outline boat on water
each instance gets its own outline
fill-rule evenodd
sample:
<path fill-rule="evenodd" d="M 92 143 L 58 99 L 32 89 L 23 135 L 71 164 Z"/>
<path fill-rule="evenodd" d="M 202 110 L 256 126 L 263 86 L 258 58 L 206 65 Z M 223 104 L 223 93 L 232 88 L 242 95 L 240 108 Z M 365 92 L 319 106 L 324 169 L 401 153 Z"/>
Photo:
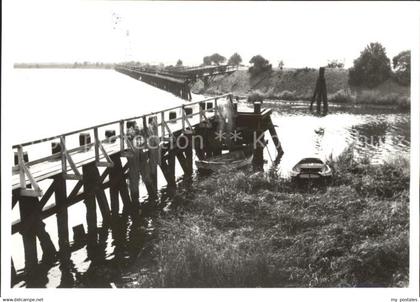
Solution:
<path fill-rule="evenodd" d="M 301 160 L 292 168 L 291 175 L 292 179 L 329 179 L 332 175 L 332 171 L 329 165 L 323 162 L 321 159 L 313 157 L 309 157 Z"/>
<path fill-rule="evenodd" d="M 243 150 L 235 150 L 237 151 L 232 151 L 228 153 L 217 156 L 212 157 L 206 160 L 199 160 L 195 162 L 197 167 L 199 171 L 204 172 L 216 172 L 233 170 L 237 169 L 242 168 L 251 164 L 252 163 L 253 155 L 248 153 Z"/>

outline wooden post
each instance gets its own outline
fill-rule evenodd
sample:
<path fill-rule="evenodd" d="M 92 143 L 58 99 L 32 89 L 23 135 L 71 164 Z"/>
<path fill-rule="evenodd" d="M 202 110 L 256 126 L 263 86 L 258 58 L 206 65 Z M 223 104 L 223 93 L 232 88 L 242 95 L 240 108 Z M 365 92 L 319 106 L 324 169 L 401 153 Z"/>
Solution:
<path fill-rule="evenodd" d="M 139 155 L 139 168 L 142 179 L 145 185 L 148 192 L 150 198 L 155 198 L 157 193 L 156 188 L 154 184 L 153 178 L 151 170 L 150 157 L 149 159 L 150 154 L 149 151 L 141 151 Z"/>
<path fill-rule="evenodd" d="M 260 101 L 256 101 L 253 103 L 254 107 L 254 113 L 256 114 L 260 114 L 261 112 L 261 108 L 262 102 Z"/>
<path fill-rule="evenodd" d="M 176 154 L 176 153 L 174 149 L 170 149 L 168 152 L 168 174 L 171 181 L 168 181 L 168 185 L 171 186 L 176 186 L 176 181 L 175 170 L 176 158 L 175 160 Z"/>
<path fill-rule="evenodd" d="M 13 259 L 11 259 L 11 286 L 16 283 L 17 275 L 17 274 L 16 270 L 14 266 Z"/>
<path fill-rule="evenodd" d="M 181 112 L 182 118 L 182 130 L 184 133 L 185 129 L 185 117 L 186 119 L 185 114 L 185 110 L 183 105 L 181 110 L 183 111 Z"/>
<path fill-rule="evenodd" d="M 111 157 L 114 163 L 114 166 L 110 168 L 109 178 L 110 182 L 110 195 L 111 209 L 112 217 L 118 217 L 119 213 L 119 188 L 121 180 L 120 177 L 121 175 L 119 170 L 122 169 L 121 162 L 119 158 L 119 156 L 117 156 L 117 161 L 119 162 L 115 162 L 115 156 L 111 155 Z"/>
<path fill-rule="evenodd" d="M 57 210 L 57 215 L 56 213 L 58 235 L 59 253 L 62 264 L 68 261 L 70 256 L 69 233 L 68 228 L 68 221 L 67 198 L 66 180 L 64 177 L 64 173 L 57 175 L 53 177 L 55 185 L 55 195 Z M 61 148 L 56 147 L 58 148 L 53 149 L 53 154 L 56 153 L 61 152 Z M 62 146 L 58 144 L 59 147 Z"/>
<path fill-rule="evenodd" d="M 184 134 L 188 142 L 187 149 L 186 147 L 185 154 L 187 166 L 187 175 L 190 176 L 193 174 L 193 154 L 192 137 L 192 133 L 186 133 Z"/>
<path fill-rule="evenodd" d="M 263 148 L 264 148 L 261 144 L 265 144 L 264 134 L 263 130 L 261 128 L 261 118 L 259 115 L 257 118 L 258 120 L 256 129 L 254 135 L 254 144 L 253 164 L 254 170 L 259 171 L 263 170 L 264 161 L 263 154 Z M 254 113 L 256 114 L 260 114 L 261 112 L 261 103 L 263 102 L 257 101 L 255 102 L 254 103 Z"/>
<path fill-rule="evenodd" d="M 140 178 L 140 155 L 141 151 L 140 151 L 138 146 L 133 144 L 133 139 L 129 139 L 129 140 L 133 146 L 134 150 L 132 150 L 132 154 L 127 159 L 129 167 L 128 173 L 129 179 L 129 186 L 131 201 L 132 206 L 139 208 L 140 206 L 139 200 L 140 196 L 139 186 Z M 127 129 L 132 128 L 136 128 L 136 121 L 128 121 L 126 125 Z M 146 119 L 147 118 L 143 117 L 143 127 L 145 130 Z"/>
<path fill-rule="evenodd" d="M 98 132 L 97 128 L 94 129 L 95 143 L 95 159 L 96 157 L 94 164 L 90 163 L 82 167 L 83 173 L 87 173 L 89 178 L 88 182 L 92 182 L 94 184 L 88 184 L 84 181 L 84 185 L 92 186 L 93 193 L 94 193 L 93 199 L 95 202 L 95 195 L 102 215 L 103 221 L 106 225 L 110 220 L 110 212 L 109 207 L 106 196 L 103 190 L 98 189 L 100 177 L 98 168 L 96 167 L 96 163 L 99 159 L 99 147 L 97 143 L 98 139 Z M 80 139 L 80 144 L 87 141 L 90 142 L 91 140 L 89 134 L 84 135 L 84 140 Z M 96 224 L 96 209 L 95 211 L 95 226 Z M 89 193 L 91 191 L 84 191 Z M 89 232 L 89 226 L 88 228 L 88 234 Z M 93 219 L 93 215 L 91 218 Z"/>
<path fill-rule="evenodd" d="M 97 221 L 96 204 L 95 193 L 97 177 L 94 171 L 96 169 L 95 162 L 93 162 L 86 165 L 82 166 L 83 176 L 83 180 L 84 192 L 87 194 L 84 201 L 86 209 L 87 231 L 87 246 L 88 256 L 93 262 L 96 257 L 95 257 L 97 245 Z M 83 141 L 80 141 L 81 146 Z"/>
<path fill-rule="evenodd" d="M 102 214 L 103 222 L 105 224 L 109 223 L 111 218 L 111 214 L 107 198 L 105 193 L 103 189 L 98 188 L 101 184 L 99 182 L 100 175 L 97 167 L 94 168 L 96 169 L 92 172 L 96 174 L 96 181 L 97 187 L 95 194 L 96 194 L 96 198 L 98 203 L 101 214 Z"/>
<path fill-rule="evenodd" d="M 42 209 L 40 206 L 38 197 L 22 196 L 19 189 L 12 191 L 13 196 L 19 201 L 20 214 L 22 226 L 21 233 L 24 247 L 25 263 L 25 271 L 28 275 L 32 275 L 36 270 L 38 263 L 36 236 L 39 240 L 43 254 L 42 257 L 42 261 L 47 262 L 54 261 L 56 254 L 56 250 L 54 244 L 53 244 L 49 235 L 45 230 L 45 225 L 42 221 L 40 215 Z M 22 157 L 23 163 L 28 162 L 29 158 L 25 151 Z M 18 164 L 19 160 L 18 154 L 15 153 L 15 164 Z M 26 186 L 29 188 L 32 186 L 28 185 Z"/>
<path fill-rule="evenodd" d="M 115 165 L 110 169 L 110 176 L 109 174 L 111 184 L 110 189 L 111 206 L 112 212 L 113 217 L 117 216 L 119 212 L 119 206 L 118 193 L 119 193 L 124 206 L 123 211 L 127 213 L 132 213 L 132 206 L 127 185 L 124 175 L 123 169 L 121 161 L 119 154 L 112 154 L 111 158 Z"/>
<path fill-rule="evenodd" d="M 95 194 L 96 180 L 95 173 L 92 171 L 96 168 L 94 162 L 83 166 L 83 179 L 84 191 L 86 195 L 84 202 L 86 207 L 87 233 L 87 244 L 88 256 L 91 260 L 95 260 L 95 252 L 97 244 L 97 222 L 96 205 Z"/>
<path fill-rule="evenodd" d="M 21 235 L 22 235 L 24 251 L 25 267 L 25 273 L 30 276 L 34 273 L 38 264 L 37 248 L 36 237 L 36 229 L 35 220 L 30 218 L 37 212 L 36 198 L 22 196 L 18 196 L 19 200 L 20 217 L 22 225 Z"/>
<path fill-rule="evenodd" d="M 199 103 L 199 107 L 200 115 L 199 114 L 200 120 L 200 124 L 203 121 L 205 121 L 205 115 L 204 117 L 205 113 L 205 101 L 204 103 L 203 101 Z"/>
<path fill-rule="evenodd" d="M 321 110 L 321 101 L 323 104 L 323 113 L 327 115 L 328 109 L 328 104 L 327 93 L 325 77 L 325 67 L 320 67 L 319 71 L 319 75 L 317 79 L 315 88 L 314 92 L 310 106 L 310 110 L 312 110 L 313 103 L 316 101 L 317 109 L 317 113 L 320 114 Z"/>
<path fill-rule="evenodd" d="M 124 142 L 125 140 L 124 125 L 124 121 L 120 121 L 119 123 L 119 127 L 120 143 L 120 152 L 123 152 L 125 148 Z"/>
<path fill-rule="evenodd" d="M 279 162 L 284 153 L 281 144 L 274 126 L 272 122 L 270 117 L 269 116 L 268 128 L 274 144 L 276 146 L 277 154 L 275 161 L 276 165 Z"/>
<path fill-rule="evenodd" d="M 160 152 L 159 147 L 160 141 L 158 137 L 157 119 L 158 118 L 154 117 L 151 124 L 150 129 L 151 127 L 152 136 L 148 141 L 150 146 L 148 146 L 149 148 L 148 155 L 149 159 L 149 163 L 151 175 L 153 190 L 153 191 L 157 193 L 158 184 L 157 171 L 158 163 L 160 159 L 159 156 Z"/>

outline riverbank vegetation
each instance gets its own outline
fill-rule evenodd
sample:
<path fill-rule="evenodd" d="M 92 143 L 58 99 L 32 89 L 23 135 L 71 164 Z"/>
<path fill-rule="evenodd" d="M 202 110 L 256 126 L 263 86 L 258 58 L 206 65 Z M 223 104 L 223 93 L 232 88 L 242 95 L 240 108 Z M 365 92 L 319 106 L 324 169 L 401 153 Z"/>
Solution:
<path fill-rule="evenodd" d="M 407 159 L 399 159 L 377 166 L 371 165 L 367 159 L 356 161 L 350 148 L 337 159 L 329 161 L 335 173 L 332 182 L 326 187 L 308 186 L 299 187 L 288 179 L 280 179 L 275 172 L 255 173 L 248 171 L 240 171 L 211 176 L 200 182 L 188 195 L 176 196 L 174 205 L 181 205 L 175 210 L 162 215 L 157 222 L 158 235 L 150 244 L 154 258 L 151 266 L 138 272 L 136 286 L 145 287 L 372 287 L 408 287 L 409 259 L 409 165 Z"/>
<path fill-rule="evenodd" d="M 344 64 L 335 59 L 328 63 L 325 73 L 329 102 L 351 105 L 356 104 L 391 106 L 401 109 L 410 109 L 410 88 L 411 54 L 409 50 L 403 51 L 392 58 L 392 62 L 387 56 L 385 48 L 379 43 L 375 42 L 367 45 L 361 52 L 359 57 L 354 60 L 352 68 L 344 69 Z M 269 61 L 257 54 L 249 62 L 252 66 L 247 70 L 239 70 L 232 74 L 219 76 L 205 87 L 203 83 L 197 82 L 193 87 L 194 93 L 215 95 L 230 92 L 242 97 L 258 94 L 264 99 L 279 100 L 308 100 L 312 98 L 315 85 L 318 75 L 318 70 L 313 68 L 285 68 L 282 60 L 277 69 L 273 69 Z"/>

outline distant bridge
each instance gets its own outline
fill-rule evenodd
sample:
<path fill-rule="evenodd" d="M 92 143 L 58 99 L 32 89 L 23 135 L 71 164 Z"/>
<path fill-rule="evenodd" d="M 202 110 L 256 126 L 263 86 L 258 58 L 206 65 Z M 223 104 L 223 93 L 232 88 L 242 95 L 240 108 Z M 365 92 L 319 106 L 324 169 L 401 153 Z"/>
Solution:
<path fill-rule="evenodd" d="M 195 83 L 200 78 L 206 86 L 215 76 L 223 74 L 229 74 L 237 71 L 238 67 L 230 65 L 205 66 L 186 68 L 178 68 L 161 70 L 147 67 L 137 66 L 129 64 L 120 64 L 115 67 L 115 70 L 125 74 L 161 89 L 168 91 L 185 100 L 191 100 L 191 85 Z"/>

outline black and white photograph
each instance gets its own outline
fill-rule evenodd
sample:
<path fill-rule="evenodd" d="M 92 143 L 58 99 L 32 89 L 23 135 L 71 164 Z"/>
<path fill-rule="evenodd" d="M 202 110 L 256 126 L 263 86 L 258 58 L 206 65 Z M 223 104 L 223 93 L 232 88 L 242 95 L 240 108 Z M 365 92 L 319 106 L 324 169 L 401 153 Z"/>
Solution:
<path fill-rule="evenodd" d="M 103 301 L 151 299 L 194 301 L 234 300 L 347 301 L 419 301 L 419 269 L 419 88 L 420 6 L 417 2 L 169 1 L 8 1 L 2 3 L 1 200 L 1 301 Z"/>

